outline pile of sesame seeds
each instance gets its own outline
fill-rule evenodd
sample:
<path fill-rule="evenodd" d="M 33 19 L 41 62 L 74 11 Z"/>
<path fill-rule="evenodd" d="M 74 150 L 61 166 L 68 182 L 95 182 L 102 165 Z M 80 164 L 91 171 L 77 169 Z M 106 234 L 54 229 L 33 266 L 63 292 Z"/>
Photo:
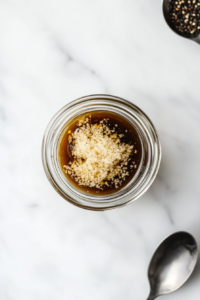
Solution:
<path fill-rule="evenodd" d="M 169 0 L 169 16 L 171 20 L 172 24 L 172 25 L 177 32 L 181 33 L 186 36 L 194 37 L 197 36 L 200 32 L 200 0 Z"/>
<path fill-rule="evenodd" d="M 137 153 L 137 149 L 134 149 L 134 145 L 126 144 L 120 141 L 124 134 L 117 134 L 115 129 L 118 125 L 116 124 L 114 128 L 110 129 L 109 128 L 107 123 L 109 119 L 104 119 L 98 124 L 90 124 L 90 118 L 89 118 L 79 120 L 79 128 L 73 132 L 68 131 L 69 137 L 69 143 L 73 145 L 72 155 L 73 157 L 73 162 L 63 166 L 65 172 L 81 186 L 94 187 L 98 189 L 104 189 L 104 187 L 113 187 L 117 188 L 121 186 L 123 182 L 130 175 L 131 169 L 137 168 L 137 165 L 132 161 L 133 154 Z"/>

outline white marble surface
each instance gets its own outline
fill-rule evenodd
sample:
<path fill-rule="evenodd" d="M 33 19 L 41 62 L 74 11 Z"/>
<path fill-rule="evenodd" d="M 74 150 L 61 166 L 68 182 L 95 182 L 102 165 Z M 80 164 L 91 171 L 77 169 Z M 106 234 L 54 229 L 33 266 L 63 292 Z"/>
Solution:
<path fill-rule="evenodd" d="M 163 19 L 160 0 L 103 0 L 99 1 L 87 0 L 16 0 L 0 0 L 0 196 L 0 300 L 7 300 L 132 300 L 142 300 L 147 298 L 149 287 L 146 274 L 149 261 L 156 246 L 167 235 L 179 230 L 191 231 L 200 245 L 200 184 L 199 180 L 200 160 L 200 46 L 177 36 L 166 26 Z M 163 150 L 162 164 L 157 178 L 150 190 L 141 198 L 129 206 L 119 209 L 100 213 L 82 210 L 67 203 L 55 192 L 45 177 L 41 161 L 41 143 L 45 128 L 50 119 L 60 108 L 73 99 L 93 93 L 107 93 L 126 98 L 142 108 L 151 118 L 159 133 Z M 167 300 L 178 300 L 199 299 L 200 289 L 200 263 L 187 284 L 176 293 L 164 297 Z"/>

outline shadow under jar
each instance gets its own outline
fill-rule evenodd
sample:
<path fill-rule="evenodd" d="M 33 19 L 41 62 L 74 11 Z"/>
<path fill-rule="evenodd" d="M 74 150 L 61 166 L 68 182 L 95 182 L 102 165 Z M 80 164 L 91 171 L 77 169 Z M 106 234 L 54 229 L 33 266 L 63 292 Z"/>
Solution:
<path fill-rule="evenodd" d="M 152 123 L 146 115 L 136 106 L 128 101 L 118 97 L 107 95 L 92 95 L 83 97 L 71 102 L 60 110 L 52 119 L 48 125 L 44 135 L 42 149 L 42 159 L 45 172 L 50 182 L 59 194 L 69 202 L 82 208 L 93 210 L 104 210 L 119 207 L 132 202 L 141 196 L 150 186 L 154 180 L 159 169 L 161 158 L 161 148 L 157 133 Z M 102 126 L 104 122 L 105 127 L 115 131 L 111 132 L 121 137 L 121 143 L 127 145 L 132 145 L 133 151 L 126 166 L 129 172 L 123 181 L 119 186 L 114 184 L 110 181 L 102 181 L 100 188 L 84 186 L 80 186 L 75 179 L 65 172 L 64 166 L 68 165 L 73 162 L 73 147 L 69 141 L 69 135 L 80 128 L 77 122 L 83 117 L 87 118 L 89 116 L 90 126 Z"/>

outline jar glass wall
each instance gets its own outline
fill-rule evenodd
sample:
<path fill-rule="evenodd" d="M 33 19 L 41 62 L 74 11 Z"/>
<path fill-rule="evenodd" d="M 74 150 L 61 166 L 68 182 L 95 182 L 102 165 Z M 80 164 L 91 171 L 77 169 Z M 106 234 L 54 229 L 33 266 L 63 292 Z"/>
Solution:
<path fill-rule="evenodd" d="M 45 172 L 51 184 L 62 197 L 71 203 L 85 209 L 98 210 L 104 210 L 122 206 L 132 202 L 139 198 L 151 185 L 155 178 L 159 168 L 161 159 L 161 148 L 158 136 L 154 126 L 148 117 L 135 105 L 128 101 L 118 97 L 107 95 L 90 95 L 78 99 L 68 104 L 59 111 L 52 119 L 48 125 L 44 135 L 42 149 L 42 159 Z M 73 185 L 66 177 L 60 167 L 58 153 L 58 149 L 60 138 L 63 133 L 73 120 L 77 119 L 79 115 L 97 111 L 111 112 L 119 115 L 128 120 L 136 129 L 140 139 L 142 148 L 142 157 L 136 173 L 130 182 L 121 189 L 113 193 L 106 195 L 94 195 L 85 193 Z"/>

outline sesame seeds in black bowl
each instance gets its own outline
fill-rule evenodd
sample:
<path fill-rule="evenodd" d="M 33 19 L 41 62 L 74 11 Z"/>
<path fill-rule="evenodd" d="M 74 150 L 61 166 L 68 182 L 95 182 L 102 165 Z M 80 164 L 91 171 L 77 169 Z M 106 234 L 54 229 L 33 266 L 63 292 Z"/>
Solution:
<path fill-rule="evenodd" d="M 200 0 L 164 0 L 163 5 L 163 11 L 166 21 L 172 30 L 183 37 L 191 39 L 197 42 L 199 42 L 200 29 Z"/>

